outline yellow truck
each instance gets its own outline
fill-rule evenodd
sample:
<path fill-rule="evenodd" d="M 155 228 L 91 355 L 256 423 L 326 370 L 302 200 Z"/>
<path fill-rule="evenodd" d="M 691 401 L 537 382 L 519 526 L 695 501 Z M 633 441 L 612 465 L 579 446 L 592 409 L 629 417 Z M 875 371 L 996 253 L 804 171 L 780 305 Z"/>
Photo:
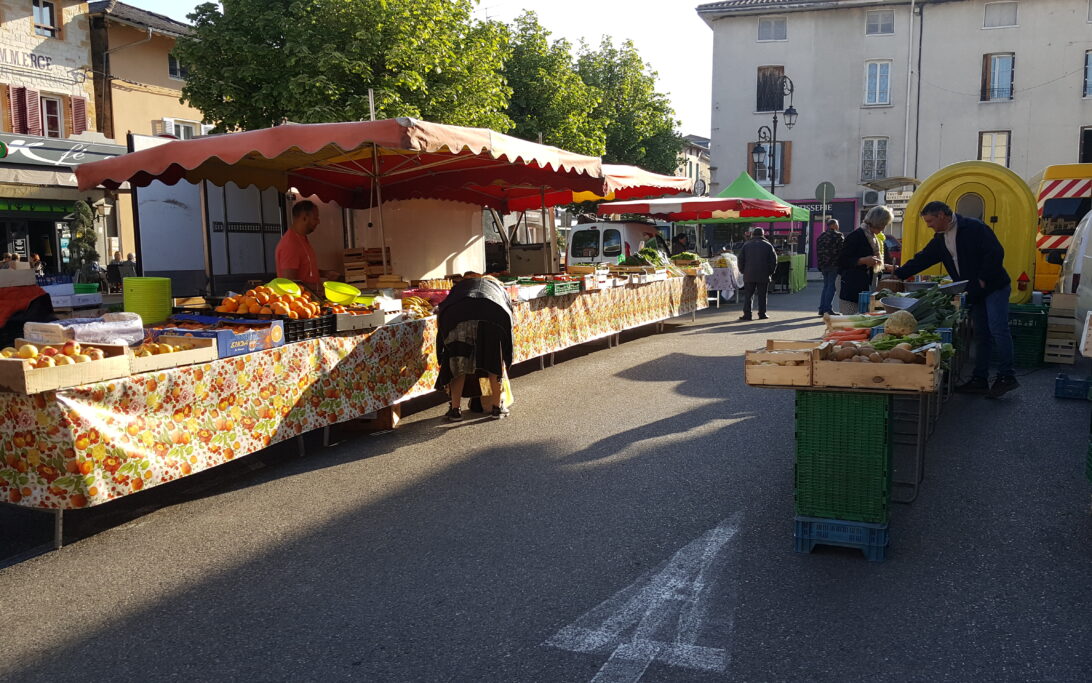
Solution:
<path fill-rule="evenodd" d="M 1037 210 L 1037 222 L 1034 290 L 1049 292 L 1056 290 L 1061 272 L 1061 266 L 1067 250 L 1072 246 L 1074 232 L 1082 217 L 1092 209 L 1092 163 L 1050 165 L 1027 182 L 1029 186 L 1036 190 Z"/>

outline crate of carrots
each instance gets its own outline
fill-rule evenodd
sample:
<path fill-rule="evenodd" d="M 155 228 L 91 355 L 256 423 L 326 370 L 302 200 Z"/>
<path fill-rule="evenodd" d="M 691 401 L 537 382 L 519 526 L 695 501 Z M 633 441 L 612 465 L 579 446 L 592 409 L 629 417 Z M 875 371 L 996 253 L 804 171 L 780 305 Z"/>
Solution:
<path fill-rule="evenodd" d="M 823 341 L 865 341 L 871 338 L 873 328 L 882 326 L 889 317 L 883 313 L 871 313 L 867 314 L 843 315 L 825 314 L 824 319 L 826 326 L 826 331 L 823 337 Z"/>

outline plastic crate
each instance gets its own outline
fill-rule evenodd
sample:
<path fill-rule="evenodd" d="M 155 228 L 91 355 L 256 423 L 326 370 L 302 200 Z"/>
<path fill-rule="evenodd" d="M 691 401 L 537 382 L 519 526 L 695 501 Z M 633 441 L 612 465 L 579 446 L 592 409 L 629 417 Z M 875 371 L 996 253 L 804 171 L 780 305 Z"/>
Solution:
<path fill-rule="evenodd" d="M 866 313 L 870 311 L 873 292 L 869 291 L 864 292 L 860 292 L 858 296 L 858 309 L 860 313 Z"/>
<path fill-rule="evenodd" d="M 547 284 L 547 294 L 553 296 L 558 296 L 570 294 L 579 293 L 581 289 L 581 281 L 577 280 L 573 281 L 553 281 Z"/>
<path fill-rule="evenodd" d="M 324 315 L 316 318 L 306 319 L 284 319 L 285 343 L 291 343 L 326 336 L 333 335 L 336 331 L 336 315 Z"/>
<path fill-rule="evenodd" d="M 61 284 L 68 284 L 72 283 L 72 275 L 44 275 L 42 276 L 36 276 L 37 284 L 42 287 Z"/>
<path fill-rule="evenodd" d="M 830 545 L 860 549 L 869 561 L 880 562 L 886 560 L 886 553 L 890 542 L 889 525 L 885 523 L 881 524 L 817 518 L 805 516 L 797 516 L 794 521 L 795 526 L 794 539 L 796 553 L 810 553 L 816 545 Z"/>
<path fill-rule="evenodd" d="M 890 455 L 892 446 L 890 404 L 888 395 L 847 392 L 798 391 L 796 401 L 796 456 L 794 470 L 794 496 L 797 515 L 884 524 L 888 519 L 891 485 Z"/>
<path fill-rule="evenodd" d="M 1044 306 L 1021 304 L 1009 304 L 1009 328 L 1015 334 L 1026 332 L 1031 333 L 1038 330 L 1046 331 L 1048 320 L 1047 312 L 1048 308 Z"/>
<path fill-rule="evenodd" d="M 100 287 L 99 283 L 74 283 L 73 286 L 75 294 L 86 294 L 97 293 Z"/>
<path fill-rule="evenodd" d="M 1071 377 L 1064 373 L 1059 373 L 1056 377 L 1054 394 L 1055 398 L 1064 398 L 1071 399 L 1088 400 L 1092 399 L 1092 377 L 1081 378 Z"/>

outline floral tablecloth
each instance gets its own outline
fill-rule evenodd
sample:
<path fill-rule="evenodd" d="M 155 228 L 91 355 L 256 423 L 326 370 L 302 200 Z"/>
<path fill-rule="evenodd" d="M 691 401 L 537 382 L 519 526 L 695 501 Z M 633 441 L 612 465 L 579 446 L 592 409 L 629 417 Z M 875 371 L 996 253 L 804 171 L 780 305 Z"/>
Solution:
<path fill-rule="evenodd" d="M 433 391 L 438 371 L 435 350 L 435 318 L 382 327 L 366 333 L 309 340 L 251 354 L 30 396 L 0 391 L 0 500 L 33 508 L 68 509 L 95 505 L 204 470 L 312 430 L 348 420 Z M 525 360 L 637 326 L 675 317 L 706 307 L 706 288 L 702 278 L 687 278 L 535 300 L 515 307 L 515 360 Z"/>

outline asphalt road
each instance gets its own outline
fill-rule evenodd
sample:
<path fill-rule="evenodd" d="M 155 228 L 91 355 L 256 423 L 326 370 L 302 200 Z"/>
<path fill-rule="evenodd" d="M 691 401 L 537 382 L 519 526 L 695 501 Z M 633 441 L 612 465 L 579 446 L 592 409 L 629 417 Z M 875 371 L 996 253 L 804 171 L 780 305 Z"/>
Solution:
<path fill-rule="evenodd" d="M 394 432 L 368 436 L 341 429 L 342 443 L 298 458 L 289 445 L 76 517 L 71 528 L 79 541 L 0 569 L 0 679 L 21 681 L 112 680 L 636 681 L 1015 680 L 1086 681 L 1092 678 L 1092 485 L 1084 478 L 1090 403 L 1053 399 L 1053 368 L 1024 374 L 1019 391 L 1000 401 L 957 395 L 947 403 L 927 450 L 926 478 L 916 503 L 893 506 L 889 559 L 869 564 L 858 551 L 821 547 L 809 556 L 793 552 L 793 393 L 748 388 L 742 382 L 742 352 L 772 338 L 812 338 L 819 332 L 814 286 L 801 294 L 771 297 L 772 320 L 738 324 L 737 305 L 704 312 L 658 334 L 645 330 L 624 335 L 620 348 L 591 343 L 560 355 L 555 368 L 517 367 L 511 419 L 443 424 L 440 404 L 426 405 Z M 0 514 L 0 532 L 31 545 L 39 522 L 10 509 Z"/>

